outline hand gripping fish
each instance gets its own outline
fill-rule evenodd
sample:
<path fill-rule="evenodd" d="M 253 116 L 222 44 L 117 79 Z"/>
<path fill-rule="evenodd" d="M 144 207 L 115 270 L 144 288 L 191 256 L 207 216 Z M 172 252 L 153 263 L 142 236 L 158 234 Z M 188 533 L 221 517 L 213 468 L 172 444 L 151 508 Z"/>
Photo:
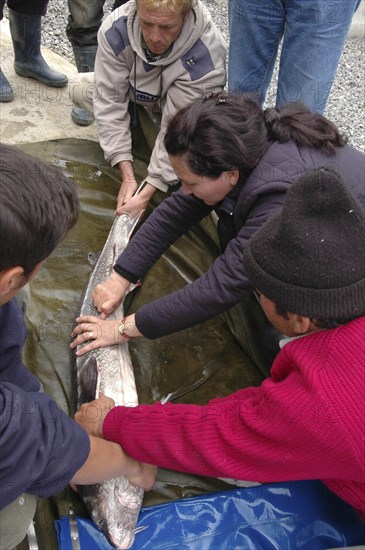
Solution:
<path fill-rule="evenodd" d="M 96 526 L 102 530 L 112 544 L 119 549 L 127 549 L 133 544 L 137 520 L 143 497 L 143 490 L 131 483 L 125 477 L 120 477 L 98 484 L 86 486 L 78 486 L 78 492 Z M 127 343 L 110 346 L 91 351 L 76 360 L 77 375 L 78 407 L 83 403 L 90 401 L 98 397 L 99 390 L 120 405 L 135 406 L 138 402 L 133 369 Z M 99 315 L 92 301 L 92 293 L 96 285 L 106 280 L 113 271 L 113 267 L 118 257 L 127 245 L 130 236 L 138 220 L 139 214 L 133 221 L 126 215 L 121 215 L 116 217 L 104 246 L 88 282 L 81 310 L 79 315 Z M 123 319 L 123 303 L 108 318 Z"/>

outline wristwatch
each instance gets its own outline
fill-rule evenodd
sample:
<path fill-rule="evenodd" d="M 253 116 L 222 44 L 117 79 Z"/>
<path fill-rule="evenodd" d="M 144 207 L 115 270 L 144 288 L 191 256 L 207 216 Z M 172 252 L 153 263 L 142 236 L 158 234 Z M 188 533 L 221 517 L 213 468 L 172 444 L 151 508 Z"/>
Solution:
<path fill-rule="evenodd" d="M 118 331 L 120 335 L 121 335 L 128 340 L 132 338 L 131 337 L 125 333 L 126 327 L 125 320 L 126 322 L 126 317 L 124 317 L 120 323 L 118 327 Z"/>

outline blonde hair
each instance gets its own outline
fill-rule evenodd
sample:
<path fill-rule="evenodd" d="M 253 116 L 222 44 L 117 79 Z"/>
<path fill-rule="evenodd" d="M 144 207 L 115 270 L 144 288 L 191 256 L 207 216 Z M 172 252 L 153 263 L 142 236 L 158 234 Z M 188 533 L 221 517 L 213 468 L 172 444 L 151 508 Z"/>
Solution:
<path fill-rule="evenodd" d="M 143 0 L 145 8 L 153 10 L 154 9 L 158 9 L 169 12 L 179 13 L 185 15 L 191 8 L 194 0 Z M 140 0 L 136 0 L 137 6 Z"/>

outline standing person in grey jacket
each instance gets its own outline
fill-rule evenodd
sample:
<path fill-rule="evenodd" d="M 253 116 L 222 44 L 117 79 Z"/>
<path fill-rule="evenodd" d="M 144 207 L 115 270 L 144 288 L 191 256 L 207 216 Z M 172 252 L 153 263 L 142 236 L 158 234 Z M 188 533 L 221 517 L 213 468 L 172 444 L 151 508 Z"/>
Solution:
<path fill-rule="evenodd" d="M 201 0 L 131 0 L 107 16 L 99 31 L 94 73 L 81 74 L 74 85 L 71 94 L 76 105 L 94 111 L 100 142 L 107 161 L 120 170 L 121 186 L 118 196 L 116 214 L 127 213 L 132 216 L 147 206 L 149 200 L 157 189 L 165 191 L 178 180 L 168 159 L 163 140 L 168 120 L 177 110 L 210 92 L 223 90 L 226 80 L 226 47 L 224 41 Z M 134 175 L 130 121 L 134 127 L 138 122 L 138 118 L 152 151 L 143 190 L 133 197 L 138 183 Z M 93 103 L 91 93 L 93 87 Z"/>
<path fill-rule="evenodd" d="M 288 189 L 299 176 L 311 168 L 330 166 L 339 172 L 355 196 L 365 205 L 365 155 L 348 145 L 334 124 L 321 115 L 313 114 L 301 104 L 293 104 L 279 109 L 269 108 L 264 111 L 256 101 L 248 96 L 218 95 L 197 101 L 179 111 L 170 122 L 165 137 L 165 144 L 172 165 L 181 182 L 181 188 L 160 204 L 142 225 L 117 261 L 112 275 L 94 290 L 94 302 L 103 320 L 92 316 L 79 319 L 72 347 L 86 340 L 92 340 L 82 349 L 82 353 L 111 343 L 109 337 L 123 332 L 127 338 L 143 335 L 148 338 L 157 338 L 192 326 L 228 310 L 253 291 L 246 275 L 243 254 L 250 237 L 274 214 L 281 209 Z M 105 320 L 123 299 L 130 284 L 138 281 L 170 245 L 213 210 L 217 213 L 221 254 L 205 274 L 180 290 L 145 305 L 122 322 Z M 112 323 L 119 331 L 106 330 Z M 237 336 L 241 344 L 245 336 Z"/>

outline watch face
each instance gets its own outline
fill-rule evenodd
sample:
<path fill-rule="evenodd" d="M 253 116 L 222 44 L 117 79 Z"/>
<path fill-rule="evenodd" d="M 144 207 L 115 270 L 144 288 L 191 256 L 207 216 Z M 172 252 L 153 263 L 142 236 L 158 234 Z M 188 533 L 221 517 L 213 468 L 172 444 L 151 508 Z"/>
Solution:
<path fill-rule="evenodd" d="M 119 325 L 118 330 L 120 334 L 123 334 L 125 330 L 125 325 L 122 321 Z"/>

